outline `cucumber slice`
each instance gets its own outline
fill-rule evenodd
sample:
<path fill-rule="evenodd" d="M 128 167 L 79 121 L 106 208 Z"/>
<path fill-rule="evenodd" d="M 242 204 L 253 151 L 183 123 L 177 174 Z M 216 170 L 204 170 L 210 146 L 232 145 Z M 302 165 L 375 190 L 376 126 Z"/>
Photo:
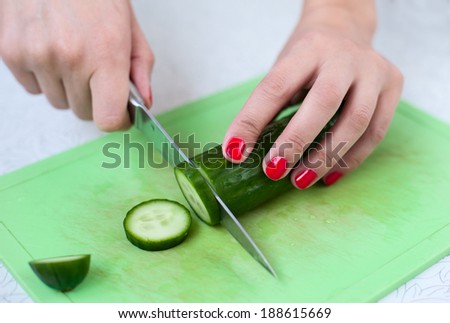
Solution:
<path fill-rule="evenodd" d="M 175 176 L 179 186 L 185 198 L 191 207 L 201 220 L 210 225 L 214 225 L 220 223 L 220 212 L 218 204 L 212 192 L 201 175 L 199 174 L 197 169 L 191 168 L 182 170 L 181 168 L 175 168 Z"/>
<path fill-rule="evenodd" d="M 88 254 L 83 254 L 81 255 L 75 255 L 34 260 L 30 261 L 29 264 L 34 273 L 40 278 L 40 280 L 50 287 L 58 290 L 64 292 L 70 291 L 79 285 L 85 278 L 89 270 L 91 256 Z"/>
<path fill-rule="evenodd" d="M 189 231 L 191 223 L 191 216 L 189 210 L 181 204 L 175 201 L 163 199 L 155 199 L 140 203 L 128 211 L 123 223 L 127 239 L 134 245 L 144 250 L 153 251 L 169 249 L 181 243 L 186 237 Z"/>

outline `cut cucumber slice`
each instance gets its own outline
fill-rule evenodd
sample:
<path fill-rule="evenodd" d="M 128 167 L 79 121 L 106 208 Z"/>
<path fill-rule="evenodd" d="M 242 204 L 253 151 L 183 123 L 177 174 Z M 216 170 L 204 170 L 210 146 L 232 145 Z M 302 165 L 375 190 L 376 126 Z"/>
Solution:
<path fill-rule="evenodd" d="M 191 207 L 201 220 L 210 225 L 214 225 L 220 223 L 220 212 L 218 203 L 209 187 L 197 169 L 191 168 L 185 169 L 175 168 L 175 176 L 179 186 L 185 198 Z"/>
<path fill-rule="evenodd" d="M 155 199 L 140 203 L 128 211 L 123 223 L 127 239 L 134 245 L 142 249 L 152 251 L 163 250 L 171 248 L 181 243 L 187 237 L 191 224 L 191 216 L 189 210 L 181 204 L 175 201 L 163 199 Z"/>
<path fill-rule="evenodd" d="M 89 270 L 91 256 L 88 254 L 84 254 L 80 255 L 77 255 L 49 258 L 29 261 L 29 265 L 40 280 L 50 287 L 58 290 L 64 292 L 70 291 L 80 284 L 85 278 Z"/>

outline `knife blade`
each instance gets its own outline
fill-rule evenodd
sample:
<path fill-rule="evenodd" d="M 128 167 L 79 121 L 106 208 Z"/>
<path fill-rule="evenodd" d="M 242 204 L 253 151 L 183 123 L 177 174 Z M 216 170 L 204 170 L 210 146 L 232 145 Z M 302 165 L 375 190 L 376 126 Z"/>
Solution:
<path fill-rule="evenodd" d="M 173 139 L 161 125 L 145 105 L 144 101 L 134 84 L 130 82 L 129 91 L 130 89 L 128 107 L 130 115 L 135 127 L 142 132 L 147 138 L 153 142 L 154 146 L 169 163 L 172 167 L 183 161 L 189 162 L 190 166 L 198 170 L 198 166 L 184 153 Z M 221 213 L 221 223 L 227 230 L 243 248 L 271 274 L 275 277 L 277 276 L 273 268 L 265 256 L 251 237 L 224 202 L 204 175 L 199 171 L 204 180 L 207 184 L 217 201 L 219 205 Z"/>

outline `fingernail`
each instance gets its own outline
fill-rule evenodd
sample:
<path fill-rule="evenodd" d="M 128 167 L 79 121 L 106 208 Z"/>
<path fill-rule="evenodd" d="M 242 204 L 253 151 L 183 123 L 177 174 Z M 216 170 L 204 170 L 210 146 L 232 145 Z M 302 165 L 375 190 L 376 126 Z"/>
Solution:
<path fill-rule="evenodd" d="M 276 156 L 277 157 L 273 157 L 267 165 L 266 168 L 266 174 L 269 178 L 273 180 L 277 180 L 281 178 L 286 171 L 287 169 L 288 163 L 286 159 L 282 157 Z"/>
<path fill-rule="evenodd" d="M 226 148 L 226 152 L 227 156 L 233 160 L 239 161 L 242 157 L 245 147 L 245 143 L 243 139 L 236 137 L 232 137 L 228 142 Z"/>
<path fill-rule="evenodd" d="M 295 182 L 296 186 L 300 189 L 305 189 L 317 178 L 317 174 L 314 170 L 310 169 L 306 169 L 302 171 L 295 177 Z"/>
<path fill-rule="evenodd" d="M 324 177 L 323 182 L 327 185 L 329 186 L 334 184 L 337 181 L 343 176 L 343 173 L 335 171 L 333 172 Z"/>

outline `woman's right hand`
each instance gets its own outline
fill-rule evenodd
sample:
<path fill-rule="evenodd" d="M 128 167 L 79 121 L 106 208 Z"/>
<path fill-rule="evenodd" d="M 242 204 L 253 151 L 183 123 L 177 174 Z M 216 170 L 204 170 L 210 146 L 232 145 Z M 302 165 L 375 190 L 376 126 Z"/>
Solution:
<path fill-rule="evenodd" d="M 94 119 L 100 130 L 109 131 L 127 128 L 130 123 L 126 108 L 127 104 L 130 77 L 150 107 L 151 103 L 150 76 L 154 60 L 152 52 L 136 20 L 129 0 L 58 1 L 54 0 L 0 0 L 0 55 L 15 77 L 29 93 L 36 94 L 43 93 L 55 108 L 71 108 L 76 115 L 82 119 Z"/>

